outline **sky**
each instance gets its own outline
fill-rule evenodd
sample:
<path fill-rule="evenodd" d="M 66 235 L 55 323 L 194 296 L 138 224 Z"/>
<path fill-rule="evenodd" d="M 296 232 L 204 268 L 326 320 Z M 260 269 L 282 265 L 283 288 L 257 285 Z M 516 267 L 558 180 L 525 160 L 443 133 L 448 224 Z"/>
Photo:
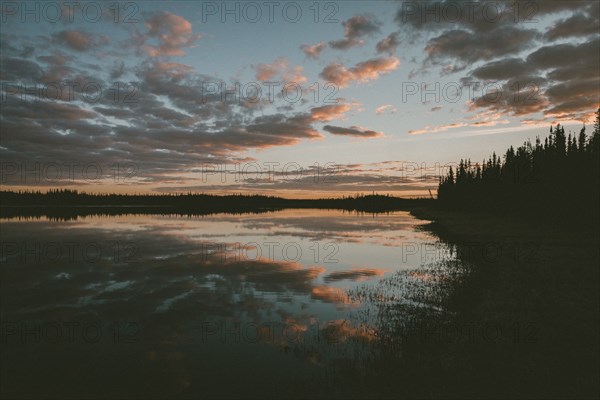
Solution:
<path fill-rule="evenodd" d="M 409 1 L 264 1 L 2 2 L 0 44 L 0 148 L 2 188 L 17 190 L 77 189 L 88 192 L 151 193 L 256 193 L 298 198 L 336 197 L 373 192 L 407 197 L 426 196 L 437 187 L 438 176 L 464 157 L 476 162 L 548 132 L 550 125 L 560 123 L 573 132 L 591 124 L 600 102 L 600 3 L 596 1 L 466 1 Z"/>

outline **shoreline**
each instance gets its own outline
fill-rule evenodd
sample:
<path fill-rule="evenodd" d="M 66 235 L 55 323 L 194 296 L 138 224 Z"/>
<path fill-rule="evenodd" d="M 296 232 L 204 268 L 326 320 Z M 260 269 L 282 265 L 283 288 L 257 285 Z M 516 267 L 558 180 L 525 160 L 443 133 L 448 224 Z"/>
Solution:
<path fill-rule="evenodd" d="M 458 326 L 465 326 L 474 321 L 484 326 L 513 327 L 525 323 L 531 330 L 527 332 L 529 341 L 500 343 L 496 346 L 480 347 L 468 344 L 468 336 L 459 336 L 458 345 L 452 345 L 440 353 L 453 358 L 453 366 L 445 373 L 457 372 L 463 376 L 470 376 L 467 382 L 457 382 L 455 395 L 461 397 L 466 394 L 461 391 L 467 383 L 500 397 L 525 396 L 541 396 L 565 398 L 595 396 L 599 391 L 600 366 L 598 362 L 600 326 L 597 316 L 600 312 L 598 297 L 600 290 L 600 238 L 597 225 L 590 229 L 578 229 L 576 225 L 561 226 L 480 212 L 451 211 L 437 208 L 415 208 L 410 215 L 432 222 L 420 228 L 431 232 L 443 242 L 453 247 L 468 274 L 451 283 L 451 290 L 445 306 L 453 315 L 453 322 Z M 506 376 L 514 388 L 503 387 L 486 368 L 492 368 L 498 376 Z M 439 354 L 429 354 L 425 357 L 435 359 Z M 495 359 L 493 367 L 486 363 Z"/>

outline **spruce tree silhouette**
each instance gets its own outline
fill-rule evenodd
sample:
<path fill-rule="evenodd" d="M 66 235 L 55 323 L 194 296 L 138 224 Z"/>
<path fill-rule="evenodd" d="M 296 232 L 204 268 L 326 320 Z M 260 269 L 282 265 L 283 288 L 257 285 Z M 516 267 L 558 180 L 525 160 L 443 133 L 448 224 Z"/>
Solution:
<path fill-rule="evenodd" d="M 480 165 L 461 160 L 455 177 L 451 168 L 446 177 L 440 179 L 438 194 L 439 205 L 450 208 L 473 209 L 499 213 L 513 213 L 549 218 L 553 221 L 567 221 L 574 218 L 578 221 L 585 219 L 598 220 L 600 200 L 600 153 L 599 149 L 600 137 L 600 109 L 597 109 L 593 134 L 588 138 L 585 126 L 581 129 L 578 136 L 569 132 L 568 137 L 563 126 L 551 127 L 549 136 L 544 139 L 543 146 L 540 138 L 536 136 L 535 145 L 528 140 L 515 150 L 511 145 L 502 158 L 493 153 L 491 158 Z"/>

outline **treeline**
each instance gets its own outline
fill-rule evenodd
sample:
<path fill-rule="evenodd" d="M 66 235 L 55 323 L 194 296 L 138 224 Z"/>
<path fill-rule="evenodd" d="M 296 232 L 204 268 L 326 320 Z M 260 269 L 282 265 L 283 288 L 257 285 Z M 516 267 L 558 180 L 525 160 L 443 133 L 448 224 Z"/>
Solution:
<path fill-rule="evenodd" d="M 290 208 L 309 208 L 338 209 L 365 212 L 386 212 L 424 205 L 432 201 L 428 199 L 404 199 L 387 195 L 359 195 L 340 198 L 310 199 L 287 199 L 275 196 L 255 195 L 216 195 L 192 193 L 182 194 L 145 194 L 141 195 L 119 194 L 90 194 L 67 189 L 54 189 L 46 192 L 36 191 L 0 191 L 0 217 L 55 215 L 68 218 L 73 215 L 106 214 L 114 215 L 128 213 L 178 214 L 201 215 L 223 212 L 234 213 L 272 211 Z"/>
<path fill-rule="evenodd" d="M 439 204 L 445 207 L 475 209 L 497 212 L 517 212 L 537 215 L 552 219 L 579 217 L 587 217 L 598 218 L 600 177 L 600 108 L 596 114 L 596 119 L 593 132 L 588 137 L 585 125 L 578 134 L 566 134 L 563 126 L 550 127 L 550 134 L 542 141 L 538 136 L 533 144 L 529 140 L 516 149 L 511 146 L 501 158 L 495 154 L 480 164 L 462 159 L 455 171 L 452 167 L 446 176 L 441 178 L 438 189 Z"/>

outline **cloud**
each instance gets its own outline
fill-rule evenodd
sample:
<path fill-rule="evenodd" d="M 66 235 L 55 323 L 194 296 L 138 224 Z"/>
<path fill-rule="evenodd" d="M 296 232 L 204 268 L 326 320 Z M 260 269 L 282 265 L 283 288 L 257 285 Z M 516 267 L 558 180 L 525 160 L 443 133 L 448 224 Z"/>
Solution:
<path fill-rule="evenodd" d="M 375 110 L 375 114 L 378 115 L 384 115 L 388 110 L 390 114 L 394 114 L 397 110 L 393 105 L 389 104 L 385 105 L 383 105 L 376 108 Z"/>
<path fill-rule="evenodd" d="M 593 111 L 598 109 L 600 105 L 600 77 L 595 78 L 575 80 L 558 83 L 548 87 L 545 93 L 551 106 L 543 112 L 547 116 L 566 118 L 583 121 L 589 121 L 593 120 Z"/>
<path fill-rule="evenodd" d="M 600 38 L 578 44 L 568 43 L 552 44 L 543 46 L 530 53 L 524 60 L 520 58 L 508 58 L 488 63 L 473 69 L 467 77 L 463 78 L 463 82 L 482 80 L 493 83 L 498 88 L 496 92 L 498 96 L 492 93 L 476 98 L 470 106 L 471 110 L 482 108 L 519 116 L 541 111 L 550 116 L 562 115 L 577 120 L 588 120 L 590 115 L 598 106 L 600 58 L 599 48 Z"/>
<path fill-rule="evenodd" d="M 340 118 L 346 113 L 353 109 L 357 104 L 342 103 L 344 104 L 329 105 L 316 107 L 311 109 L 311 117 L 313 121 L 324 122 Z"/>
<path fill-rule="evenodd" d="M 515 85 L 507 83 L 500 88 L 493 88 L 484 95 L 476 98 L 470 103 L 469 110 L 473 111 L 478 108 L 483 108 L 508 115 L 519 116 L 542 111 L 549 105 L 548 100 L 540 90 L 538 86 L 532 83 L 528 83 L 521 85 Z"/>
<path fill-rule="evenodd" d="M 543 46 L 527 56 L 527 62 L 530 67 L 538 70 L 554 68 L 562 68 L 574 64 L 579 64 L 579 66 L 583 66 L 587 65 L 594 66 L 598 65 L 597 57 L 600 41 L 599 37 L 594 39 L 580 44 L 565 43 Z"/>
<path fill-rule="evenodd" d="M 417 162 L 394 161 L 364 164 L 338 164 L 328 169 L 327 196 L 377 192 L 390 193 L 407 196 L 428 195 L 428 189 L 436 191 L 439 175 L 444 173 L 437 167 L 424 167 Z M 300 235 L 302 231 L 319 240 L 350 241 L 370 241 L 380 239 L 380 233 L 389 230 L 400 230 L 411 229 L 407 222 L 401 220 L 371 221 L 351 221 L 344 219 L 334 221 L 306 220 L 302 218 L 287 218 L 280 223 L 264 226 L 274 236 L 285 236 L 292 233 L 283 228 L 293 229 L 293 235 Z M 263 179 L 256 179 L 255 173 L 241 181 L 229 181 L 226 187 L 216 182 L 204 185 L 162 186 L 160 191 L 188 191 L 222 193 L 225 191 L 229 193 L 263 193 L 268 190 L 288 194 L 292 197 L 304 196 L 308 193 L 321 193 L 323 189 L 322 182 L 315 182 L 314 175 L 323 174 L 324 170 L 309 166 L 292 179 L 289 173 L 275 171 L 270 178 L 263 175 Z M 248 227 L 261 228 L 255 221 L 248 221 Z M 402 241 L 401 237 L 394 236 L 393 240 Z M 369 235 L 363 235 L 368 230 Z M 236 174 L 232 170 L 230 174 Z"/>
<path fill-rule="evenodd" d="M 474 32 L 481 32 L 494 30 L 499 26 L 514 25 L 515 23 L 530 24 L 535 23 L 539 18 L 553 14 L 569 11 L 585 11 L 589 13 L 594 13 L 594 2 L 583 0 L 556 0 L 544 2 L 534 2 L 526 0 L 502 0 L 475 2 L 461 2 L 454 0 L 425 0 L 417 2 L 403 2 L 396 13 L 395 20 L 399 26 L 409 31 L 437 31 L 460 27 L 466 28 Z"/>
<path fill-rule="evenodd" d="M 11 57 L 6 57 L 2 57 L 2 68 L 0 71 L 0 78 L 2 81 L 15 82 L 20 80 L 27 81 L 39 81 L 44 73 L 43 68 L 35 62 L 21 58 Z"/>
<path fill-rule="evenodd" d="M 476 78 L 487 80 L 505 80 L 522 74 L 527 68 L 527 63 L 520 58 L 509 58 L 492 62 L 485 64 L 471 71 L 470 75 Z"/>
<path fill-rule="evenodd" d="M 485 127 L 508 124 L 509 120 L 502 118 L 504 113 L 491 110 L 487 110 L 473 115 L 462 118 L 462 121 L 459 121 L 448 124 L 444 124 L 432 126 L 426 126 L 425 128 L 416 130 L 411 130 L 407 133 L 415 135 L 430 133 L 444 132 L 453 129 L 468 127 Z M 432 112 L 435 109 L 441 107 L 433 107 Z"/>
<path fill-rule="evenodd" d="M 372 16 L 368 15 L 357 15 L 342 23 L 344 30 L 344 37 L 345 38 L 329 42 L 330 47 L 340 50 L 344 50 L 364 44 L 364 42 L 361 38 L 371 35 L 379 31 L 379 27 L 380 23 Z"/>
<path fill-rule="evenodd" d="M 377 43 L 376 48 L 377 53 L 386 53 L 392 55 L 395 53 L 397 48 L 400 43 L 398 39 L 398 33 L 392 33 Z"/>
<path fill-rule="evenodd" d="M 435 33 L 424 45 L 427 55 L 419 72 L 424 73 L 432 66 L 439 66 L 441 74 L 455 73 L 471 67 L 471 71 L 459 80 L 465 85 L 493 83 L 496 89 L 484 95 L 477 94 L 469 104 L 469 111 L 484 110 L 507 115 L 521 116 L 539 112 L 553 116 L 559 113 L 574 119 L 587 120 L 598 104 L 598 87 L 596 82 L 599 76 L 600 62 L 598 31 L 600 4 L 596 2 L 574 0 L 568 1 L 534 2 L 518 1 L 496 1 L 473 3 L 443 0 L 439 1 L 405 2 L 399 7 L 396 19 L 401 31 L 414 41 L 426 37 L 423 33 Z M 491 14 L 485 12 L 484 7 L 497 10 Z M 515 22 L 515 14 L 520 19 Z"/>
<path fill-rule="evenodd" d="M 597 30 L 600 7 L 597 2 L 581 1 L 556 1 L 542 2 L 512 1 L 458 2 L 454 0 L 403 2 L 399 8 L 396 17 L 400 30 L 415 41 L 433 32 L 438 35 L 428 41 L 425 47 L 428 54 L 422 69 L 432 65 L 441 66 L 443 73 L 457 72 L 477 62 L 497 60 L 507 56 L 515 58 L 520 52 L 538 47 L 545 41 L 573 37 L 584 37 L 597 34 Z M 546 26 L 544 19 L 557 14 L 544 33 L 539 30 L 542 26 Z"/>
<path fill-rule="evenodd" d="M 15 82 L 43 83 L 43 78 L 51 75 L 63 80 L 73 77 L 80 89 L 88 80 L 104 87 L 112 87 L 101 79 L 103 75 L 122 76 L 126 72 L 134 73 L 137 90 L 133 102 L 116 101 L 109 92 L 92 103 L 86 102 L 80 91 L 74 91 L 75 98 L 68 101 L 33 101 L 9 94 L 2 105 L 2 160 L 8 162 L 74 162 L 83 165 L 90 162 L 106 165 L 117 162 L 122 163 L 135 162 L 144 173 L 144 178 L 153 182 L 172 179 L 170 175 L 203 163 L 225 163 L 240 159 L 240 153 L 249 150 L 296 144 L 303 140 L 316 140 L 324 137 L 312 124 L 338 119 L 358 105 L 354 103 L 340 103 L 315 107 L 303 112 L 270 113 L 266 110 L 248 106 L 243 102 L 224 102 L 220 95 L 203 95 L 203 82 L 219 82 L 217 78 L 200 74 L 190 65 L 152 59 L 127 69 L 122 62 L 105 62 L 107 74 L 88 76 L 69 56 L 59 52 L 33 57 L 28 61 L 20 57 L 22 50 L 16 45 L 2 54 L 2 77 Z M 285 76 L 295 72 L 293 67 L 278 72 Z"/>
<path fill-rule="evenodd" d="M 269 64 L 263 63 L 256 65 L 256 79 L 263 82 L 272 81 L 278 78 L 286 82 L 292 82 L 300 84 L 307 82 L 307 78 L 304 76 L 303 67 L 297 66 L 290 67 L 287 59 L 279 57 L 272 63 Z"/>
<path fill-rule="evenodd" d="M 344 34 L 345 38 L 356 38 L 365 36 L 379 31 L 378 22 L 373 16 L 365 15 L 357 15 L 342 23 L 345 29 Z"/>
<path fill-rule="evenodd" d="M 168 12 L 158 12 L 151 16 L 145 23 L 147 30 L 146 34 L 137 39 L 143 43 L 150 39 L 154 39 L 159 43 L 156 45 L 143 44 L 142 47 L 150 57 L 173 56 L 181 56 L 185 54 L 183 49 L 189 47 L 193 47 L 198 40 L 202 37 L 202 34 L 193 34 L 192 29 L 192 25 L 189 21 L 182 17 Z"/>
<path fill-rule="evenodd" d="M 428 133 L 444 132 L 450 129 L 454 129 L 467 126 L 469 125 L 466 123 L 452 123 L 450 124 L 446 124 L 434 126 L 426 126 L 425 128 L 416 130 L 409 130 L 408 133 L 412 135 L 416 135 Z"/>
<path fill-rule="evenodd" d="M 289 144 L 297 143 L 297 139 L 304 138 L 315 139 L 323 136 L 311 127 L 312 120 L 309 115 L 301 114 L 290 117 L 283 114 L 272 115 L 257 117 L 246 129 L 249 134 L 257 134 L 288 139 Z"/>
<path fill-rule="evenodd" d="M 97 40 L 90 34 L 86 32 L 73 30 L 63 30 L 55 35 L 55 37 L 58 41 L 67 46 L 73 50 L 80 52 L 84 52 L 89 50 L 98 45 L 108 43 L 108 39 L 106 36 L 102 36 Z"/>
<path fill-rule="evenodd" d="M 327 46 L 325 42 L 320 42 L 316 44 L 311 46 L 306 44 L 304 44 L 300 46 L 301 50 L 305 53 L 306 57 L 314 59 L 318 59 L 321 53 L 326 47 Z"/>
<path fill-rule="evenodd" d="M 349 69 L 338 63 L 334 63 L 330 64 L 323 69 L 319 76 L 325 80 L 335 84 L 341 87 L 347 87 L 352 81 L 366 82 L 377 79 L 380 74 L 388 73 L 398 68 L 400 61 L 395 57 L 390 57 L 386 58 L 377 58 L 368 60 L 357 64 Z"/>
<path fill-rule="evenodd" d="M 256 79 L 262 81 L 269 81 L 274 79 L 278 73 L 280 69 L 287 67 L 287 62 L 283 59 L 277 59 L 274 63 L 270 64 L 259 64 L 256 68 L 257 72 L 256 73 Z"/>
<path fill-rule="evenodd" d="M 532 46 L 532 39 L 536 37 L 537 32 L 533 30 L 528 30 L 507 26 L 497 28 L 493 30 L 474 34 L 466 30 L 450 30 L 430 40 L 425 49 L 428 54 L 428 61 L 434 63 L 446 62 L 450 60 L 457 63 L 452 67 L 450 72 L 458 71 L 475 62 L 487 60 L 507 55 L 513 55 Z"/>
<path fill-rule="evenodd" d="M 598 11 L 594 13 L 586 14 L 582 12 L 578 12 L 567 18 L 559 20 L 550 27 L 548 29 L 544 35 L 546 39 L 552 40 L 573 37 L 581 37 L 598 34 L 598 27 L 600 23 Z"/>
<path fill-rule="evenodd" d="M 126 70 L 125 64 L 124 61 L 115 61 L 113 65 L 113 67 L 110 72 L 110 77 L 115 80 L 120 78 L 125 74 Z"/>
<path fill-rule="evenodd" d="M 357 126 L 352 126 L 349 128 L 340 127 L 328 125 L 324 125 L 323 129 L 328 132 L 335 135 L 349 136 L 367 138 L 372 138 L 384 136 L 382 132 L 378 132 Z"/>

